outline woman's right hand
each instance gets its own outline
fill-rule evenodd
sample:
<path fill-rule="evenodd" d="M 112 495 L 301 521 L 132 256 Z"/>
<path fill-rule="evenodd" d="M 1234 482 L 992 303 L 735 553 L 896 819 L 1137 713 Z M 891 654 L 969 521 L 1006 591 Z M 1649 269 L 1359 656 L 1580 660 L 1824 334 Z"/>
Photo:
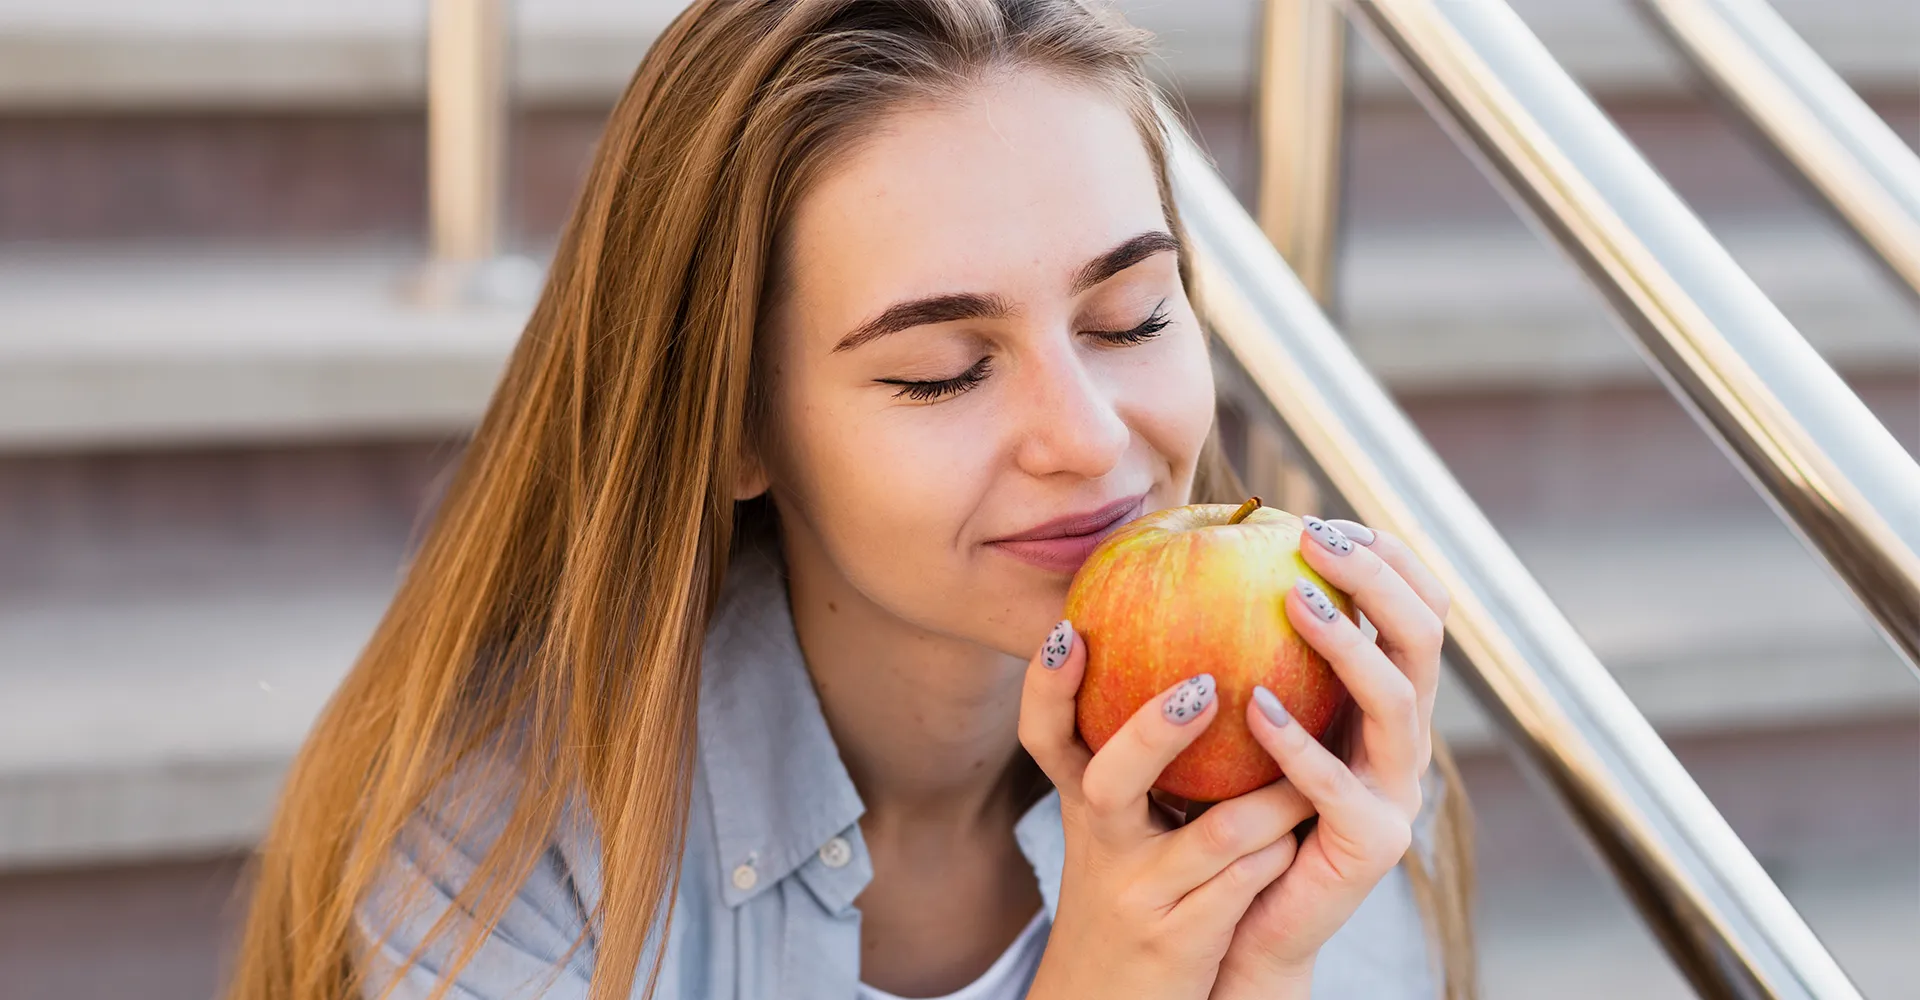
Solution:
<path fill-rule="evenodd" d="M 1285 780 L 1218 804 L 1183 826 L 1148 796 L 1163 769 L 1211 724 L 1218 713 L 1213 678 L 1204 674 L 1175 685 L 1141 707 L 1096 754 L 1076 734 L 1076 699 L 1085 664 L 1084 642 L 1062 621 L 1028 665 L 1018 726 L 1021 742 L 1054 784 L 1061 799 L 1066 855 L 1056 915 L 1029 1000 L 1090 997 L 1171 1000 L 1207 997 L 1237 924 L 1257 894 L 1287 869 L 1298 846 L 1291 831 L 1314 810 Z"/>

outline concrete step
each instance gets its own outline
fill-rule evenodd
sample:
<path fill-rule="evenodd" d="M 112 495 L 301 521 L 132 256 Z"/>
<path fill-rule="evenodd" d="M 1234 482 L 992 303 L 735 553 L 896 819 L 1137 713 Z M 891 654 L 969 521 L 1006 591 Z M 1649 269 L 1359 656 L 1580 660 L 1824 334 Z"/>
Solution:
<path fill-rule="evenodd" d="M 379 241 L 421 243 L 427 228 L 425 120 L 417 109 L 280 107 L 243 110 L 116 111 L 0 114 L 0 247 L 36 243 L 134 243 L 304 246 Z M 1510 225 L 1513 213 L 1491 185 L 1419 107 L 1390 101 L 1356 101 L 1343 119 L 1348 153 L 1342 176 L 1342 219 L 1347 228 L 1438 230 Z M 1698 99 L 1619 96 L 1602 105 L 1614 122 L 1708 223 L 1742 225 L 1787 215 L 1790 226 L 1832 225 L 1768 155 L 1717 107 Z M 503 227 L 510 245 L 537 248 L 549 244 L 564 222 L 606 119 L 609 103 L 596 100 L 516 108 L 508 130 Z M 1232 188 L 1250 204 L 1256 187 L 1251 105 L 1244 93 L 1213 95 L 1182 91 L 1182 103 Z M 1920 97 L 1909 88 L 1885 95 L 1873 105 L 1900 136 L 1920 136 Z"/>
<path fill-rule="evenodd" d="M 1678 759 L 1861 992 L 1875 999 L 1920 997 L 1920 964 L 1910 944 L 1920 936 L 1920 716 L 1910 712 L 1881 719 L 1774 727 L 1733 734 L 1666 735 Z M 1695 996 L 1621 891 L 1555 806 L 1504 757 L 1470 752 L 1460 763 L 1473 802 L 1477 835 L 1480 943 L 1487 1000 L 1545 997 L 1676 999 Z"/>
<path fill-rule="evenodd" d="M 403 291 L 422 263 L 409 252 L 378 248 L 213 250 L 76 248 L 16 250 L 0 255 L 0 453 L 130 446 L 405 437 L 456 432 L 476 420 L 526 316 L 528 304 L 442 308 L 414 305 Z M 1650 371 L 1576 272 L 1517 225 L 1495 229 L 1357 230 L 1346 243 L 1341 320 L 1358 354 L 1396 392 L 1447 394 L 1544 387 L 1558 391 L 1605 384 L 1654 384 Z M 1839 370 L 1893 376 L 1920 371 L 1920 328 L 1911 309 L 1831 228 L 1755 225 L 1722 233 L 1727 245 Z"/>
<path fill-rule="evenodd" d="M 1697 996 L 1615 885 L 1597 872 L 1569 872 L 1523 884 L 1503 883 L 1486 888 L 1480 906 L 1484 997 L 1488 1000 L 1524 1000 L 1548 996 L 1563 1000 L 1610 1000 L 1628 996 L 1644 1000 L 1691 1000 Z M 1784 893 L 1864 996 L 1882 1000 L 1920 999 L 1920 964 L 1910 947 L 1920 930 L 1920 867 L 1911 852 L 1821 859 L 1775 876 Z"/>
<path fill-rule="evenodd" d="M 15 0 L 0 8 L 0 109 L 357 106 L 417 103 L 424 88 L 425 6 L 365 0 L 284 0 L 270 5 L 235 5 L 217 0 L 175 0 L 162 6 L 132 0 Z M 649 43 L 683 5 L 675 0 L 544 0 L 512 6 L 516 35 L 512 53 L 514 79 L 523 99 L 533 102 L 606 100 L 618 92 Z M 1688 86 L 1675 58 L 1626 3 L 1574 4 L 1553 0 L 1513 0 L 1515 9 L 1586 87 L 1603 92 L 1675 92 Z M 1158 34 L 1164 59 L 1153 66 L 1191 92 L 1244 94 L 1249 87 L 1259 6 L 1242 0 L 1120 0 L 1131 21 Z M 1911 82 L 1911 24 L 1901 0 L 1777 0 L 1775 6 L 1855 87 L 1909 91 Z M 1360 45 L 1354 72 L 1362 94 L 1397 94 L 1400 88 L 1380 58 Z"/>
<path fill-rule="evenodd" d="M 45 451 L 96 447 L 434 436 L 456 433 L 476 421 L 525 319 L 528 307 L 425 308 L 410 304 L 405 288 L 421 269 L 419 257 L 375 248 L 323 251 L 90 250 L 18 252 L 0 265 L 0 449 Z"/>
<path fill-rule="evenodd" d="M 285 521 L 254 524 L 245 554 L 206 552 L 209 537 L 189 526 L 167 552 L 140 536 L 175 533 L 163 521 L 121 531 L 116 550 L 77 555 L 54 524 L 43 529 L 67 555 L 12 577 L 0 609 L 0 796 L 0 868 L 213 854 L 246 846 L 259 833 L 290 753 L 380 617 L 403 553 L 403 530 Z M 1509 529 L 1513 544 L 1642 710 L 1665 731 L 1679 736 L 1781 725 L 1833 725 L 1920 711 L 1920 686 L 1778 524 L 1747 518 L 1714 522 Z M 1464 748 L 1487 745 L 1490 733 L 1450 678 L 1435 717 L 1438 728 Z"/>
<path fill-rule="evenodd" d="M 7 1000 L 56 1000 L 139 996 L 146 1000 L 202 1000 L 217 993 L 240 914 L 241 858 L 228 855 L 213 859 L 148 865 L 0 873 L 0 968 L 7 969 Z M 1679 1000 L 1695 997 L 1615 885 L 1571 850 L 1549 866 L 1512 864 L 1514 839 L 1565 840 L 1558 827 L 1509 814 L 1502 800 L 1517 792 L 1471 758 L 1467 762 L 1481 829 L 1477 933 L 1485 1000 L 1533 1000 L 1537 998 Z M 1920 832 L 1909 827 L 1870 846 L 1837 848 L 1819 825 L 1802 829 L 1799 853 L 1767 863 L 1775 881 L 1861 991 L 1876 1000 L 1914 1000 L 1920 971 L 1911 946 L 1920 929 Z M 1905 751 L 1902 788 L 1910 822 L 1916 788 L 1914 731 L 1908 726 L 1896 747 L 1860 749 Z M 1845 775 L 1858 760 L 1826 755 L 1802 741 L 1787 751 Z M 1748 754 L 1756 767 L 1775 764 L 1781 755 Z M 1851 822 L 1841 808 L 1832 810 L 1829 827 Z M 1775 797 L 1800 791 L 1772 781 Z M 1516 829 L 1515 822 L 1535 821 L 1533 830 Z"/>
<path fill-rule="evenodd" d="M 1920 709 L 1920 684 L 1826 571 L 1778 522 L 1748 515 L 1710 517 L 1692 516 L 1621 523 L 1502 528 L 1505 538 L 1642 712 L 1668 737 L 1758 726 L 1823 724 L 1845 719 L 1911 715 Z M 1483 716 L 1458 685 L 1446 686 L 1436 707 L 1435 727 L 1468 745 L 1485 740 L 1490 732 Z"/>

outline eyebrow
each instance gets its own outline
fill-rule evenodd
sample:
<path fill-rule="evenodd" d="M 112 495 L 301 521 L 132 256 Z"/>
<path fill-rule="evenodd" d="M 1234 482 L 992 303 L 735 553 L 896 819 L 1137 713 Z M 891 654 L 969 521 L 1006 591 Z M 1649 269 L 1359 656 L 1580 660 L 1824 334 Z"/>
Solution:
<path fill-rule="evenodd" d="M 1012 305 L 1003 297 L 992 294 L 963 292 L 941 294 L 895 303 L 842 338 L 834 347 L 832 353 L 849 350 L 884 336 L 917 326 L 977 318 L 999 319 L 1012 314 Z M 1086 262 L 1076 273 L 1071 284 L 1072 294 L 1079 294 L 1155 254 L 1169 251 L 1179 254 L 1182 248 L 1179 240 L 1168 232 L 1156 230 L 1140 233 Z"/>

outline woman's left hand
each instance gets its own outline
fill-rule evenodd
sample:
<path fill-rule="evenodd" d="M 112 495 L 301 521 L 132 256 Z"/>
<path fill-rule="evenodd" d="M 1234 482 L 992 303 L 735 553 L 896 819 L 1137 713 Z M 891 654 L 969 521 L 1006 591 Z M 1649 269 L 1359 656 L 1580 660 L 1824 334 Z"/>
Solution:
<path fill-rule="evenodd" d="M 1297 588 L 1286 598 L 1286 612 L 1301 636 L 1325 657 L 1352 695 L 1354 713 L 1337 729 L 1331 750 L 1290 720 L 1271 694 L 1256 693 L 1247 721 L 1255 737 L 1279 763 L 1289 783 L 1317 809 L 1317 822 L 1301 841 L 1292 865 L 1256 898 L 1238 924 L 1211 995 L 1217 999 L 1307 997 L 1315 957 L 1322 946 L 1407 852 L 1422 801 L 1421 781 L 1431 757 L 1430 725 L 1449 598 L 1437 579 L 1397 537 L 1346 521 L 1328 523 L 1309 517 L 1300 550 L 1307 564 L 1348 595 L 1379 632 L 1376 644 L 1322 595 Z"/>

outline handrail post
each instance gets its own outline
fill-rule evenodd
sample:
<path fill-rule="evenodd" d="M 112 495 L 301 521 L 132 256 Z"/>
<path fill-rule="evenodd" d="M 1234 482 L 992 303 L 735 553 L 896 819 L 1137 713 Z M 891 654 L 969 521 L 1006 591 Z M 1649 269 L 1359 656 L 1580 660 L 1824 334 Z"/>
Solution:
<path fill-rule="evenodd" d="M 1259 171 L 1257 219 L 1269 238 L 1323 308 L 1332 309 L 1340 184 L 1345 31 L 1344 21 L 1333 0 L 1266 0 L 1263 11 L 1261 55 L 1256 104 Z"/>
<path fill-rule="evenodd" d="M 508 0 L 429 0 L 427 54 L 427 126 L 429 258 L 413 277 L 406 292 L 417 304 L 434 307 L 494 304 L 522 305 L 538 291 L 543 269 L 524 257 L 503 253 L 505 190 L 508 171 L 509 45 Z"/>
<path fill-rule="evenodd" d="M 1323 308 L 1332 311 L 1336 286 L 1336 240 L 1339 222 L 1346 28 L 1334 0 L 1263 0 L 1258 78 L 1255 91 L 1254 128 L 1257 147 L 1257 218 L 1264 232 Z M 1245 435 L 1242 474 L 1250 488 L 1288 510 L 1319 509 L 1320 489 L 1307 469 L 1292 456 L 1293 446 L 1282 429 L 1259 413 L 1244 414 Z"/>
<path fill-rule="evenodd" d="M 498 249 L 506 148 L 505 0 L 430 0 L 428 48 L 428 153 L 431 248 L 435 260 L 477 262 L 492 258 Z"/>

